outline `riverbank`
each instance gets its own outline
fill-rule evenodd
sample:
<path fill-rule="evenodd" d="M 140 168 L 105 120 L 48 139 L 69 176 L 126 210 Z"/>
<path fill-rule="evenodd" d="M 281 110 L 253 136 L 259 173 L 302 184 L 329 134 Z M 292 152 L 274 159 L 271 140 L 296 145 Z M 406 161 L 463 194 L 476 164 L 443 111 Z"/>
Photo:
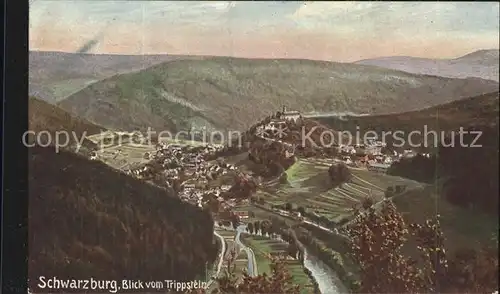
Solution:
<path fill-rule="evenodd" d="M 359 282 L 356 272 L 356 267 L 353 262 L 348 256 L 349 248 L 350 244 L 345 240 L 343 236 L 324 231 L 316 227 L 305 224 L 305 227 L 299 228 L 298 231 L 294 231 L 296 240 L 301 243 L 305 251 L 306 249 L 335 272 L 342 283 L 350 292 L 354 291 L 358 286 Z"/>
<path fill-rule="evenodd" d="M 300 262 L 303 272 L 309 279 L 312 285 L 310 289 L 307 293 L 322 293 L 326 294 L 335 293 L 346 293 L 350 292 L 348 287 L 345 286 L 340 276 L 337 272 L 337 270 L 342 274 L 347 271 L 340 267 L 333 268 L 323 261 L 318 257 L 313 255 L 299 240 L 295 241 L 293 237 L 290 241 L 295 242 L 299 250 L 297 261 Z M 290 243 L 285 240 L 284 236 L 277 234 L 279 238 L 274 238 L 253 234 L 245 234 L 241 236 L 257 237 L 259 239 L 264 239 L 271 240 L 275 242 L 279 242 L 288 247 Z M 262 264 L 267 262 L 266 257 L 263 257 L 263 260 L 259 260 L 263 256 L 259 256 L 259 252 L 256 250 L 256 256 L 261 272 L 265 272 L 268 270 Z M 248 246 L 252 247 L 256 244 L 247 243 Z"/>
<path fill-rule="evenodd" d="M 283 263 L 284 262 L 293 280 L 293 283 L 301 286 L 301 293 L 307 294 L 314 293 L 320 293 L 316 282 L 309 274 L 310 271 L 305 268 L 301 258 L 297 256 L 291 256 L 288 251 L 289 247 L 289 243 L 283 241 L 269 236 L 265 236 L 257 234 L 253 234 L 243 233 L 241 237 L 242 242 L 248 247 L 253 249 L 256 265 L 259 269 L 259 274 L 263 274 L 272 275 L 272 270 L 270 266 L 271 262 L 271 257 L 276 256 L 280 256 L 284 257 Z"/>

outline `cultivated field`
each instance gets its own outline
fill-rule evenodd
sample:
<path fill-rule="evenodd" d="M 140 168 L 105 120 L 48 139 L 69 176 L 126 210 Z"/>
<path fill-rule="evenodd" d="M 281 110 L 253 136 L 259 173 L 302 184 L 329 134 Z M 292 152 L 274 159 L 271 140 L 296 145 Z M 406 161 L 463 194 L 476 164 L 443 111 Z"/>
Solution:
<path fill-rule="evenodd" d="M 237 245 L 235 241 L 236 231 L 232 230 L 217 230 L 218 233 L 225 239 L 227 246 L 224 264 L 221 273 L 222 277 L 227 271 L 227 262 L 231 257 L 231 255 L 234 251 L 236 254 L 236 258 L 233 264 L 234 268 L 234 272 L 238 278 L 242 278 L 243 272 L 247 271 L 248 267 L 248 258 L 246 252 L 243 250 L 240 251 L 241 248 Z"/>
<path fill-rule="evenodd" d="M 97 154 L 100 160 L 116 169 L 122 170 L 127 169 L 133 168 L 149 162 L 149 159 L 144 158 L 144 154 L 148 152 L 152 152 L 155 150 L 154 146 L 129 144 L 125 144 L 120 146 L 114 146 L 100 150 Z"/>
<path fill-rule="evenodd" d="M 288 245 L 278 240 L 272 240 L 269 238 L 260 236 L 244 234 L 243 243 L 249 247 L 254 251 L 257 263 L 259 274 L 265 273 L 269 275 L 271 274 L 270 261 L 270 256 L 274 254 L 285 253 Z M 313 287 L 309 277 L 304 272 L 301 262 L 288 256 L 287 262 L 286 260 L 287 267 L 293 279 L 294 284 L 300 285 L 303 293 L 312 293 Z"/>
<path fill-rule="evenodd" d="M 108 131 L 86 137 L 86 138 L 98 145 L 99 150 L 97 153 L 97 159 L 100 160 L 116 169 L 122 170 L 134 168 L 142 165 L 150 161 L 148 158 L 145 158 L 145 154 L 155 152 L 156 148 L 154 144 L 139 144 L 131 142 L 130 139 L 123 136 L 122 144 L 118 144 L 119 140 L 118 141 L 119 134 Z M 188 140 L 165 139 L 161 141 L 172 144 L 184 145 L 199 146 L 204 145 L 203 142 Z M 110 143 L 103 140 L 112 139 L 115 144 Z"/>
<path fill-rule="evenodd" d="M 358 169 L 350 169 L 353 176 L 352 182 L 343 184 L 339 187 L 333 188 L 330 183 L 328 176 L 328 168 L 334 160 L 309 158 L 311 159 L 300 159 L 286 171 L 287 175 L 287 183 L 284 184 L 278 183 L 272 186 L 263 188 L 257 192 L 257 197 L 262 197 L 269 203 L 275 205 L 280 205 L 286 203 L 290 203 L 294 208 L 301 207 L 314 212 L 319 215 L 326 217 L 337 222 L 352 214 L 354 206 L 359 206 L 365 197 L 373 197 L 375 201 L 380 201 L 384 196 L 384 192 L 387 187 L 399 184 L 405 185 L 409 188 L 415 188 L 420 186 L 421 184 L 417 182 L 398 177 L 375 173 L 370 171 Z"/>

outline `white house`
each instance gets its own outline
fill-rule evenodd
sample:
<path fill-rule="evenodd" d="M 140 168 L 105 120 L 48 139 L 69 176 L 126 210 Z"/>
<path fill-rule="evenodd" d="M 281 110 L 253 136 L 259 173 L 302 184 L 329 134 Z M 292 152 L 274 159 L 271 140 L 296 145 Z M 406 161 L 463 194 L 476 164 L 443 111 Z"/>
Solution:
<path fill-rule="evenodd" d="M 292 157 L 294 154 L 293 152 L 289 152 L 288 150 L 285 150 L 285 157 L 288 158 Z"/>
<path fill-rule="evenodd" d="M 355 154 L 356 152 L 356 151 L 355 147 L 351 146 L 344 146 L 340 147 L 341 152 L 342 152 L 350 154 Z"/>
<path fill-rule="evenodd" d="M 270 123 L 264 126 L 264 130 L 270 130 L 272 131 L 280 129 L 278 128 L 283 128 L 284 125 L 286 125 L 286 121 L 282 120 L 285 118 L 281 119 L 274 119 L 270 121 Z"/>
<path fill-rule="evenodd" d="M 386 156 L 383 162 L 386 164 L 391 164 L 393 163 L 393 159 L 391 157 L 387 156 L 387 158 Z"/>
<path fill-rule="evenodd" d="M 287 111 L 286 106 L 283 106 L 283 110 L 281 114 L 281 118 L 286 120 L 290 120 L 297 121 L 297 119 L 299 119 L 301 115 L 300 114 L 298 111 Z"/>
<path fill-rule="evenodd" d="M 369 146 L 366 150 L 367 153 L 371 153 L 373 155 L 378 155 L 382 154 L 381 149 L 382 147 L 377 146 L 373 145 L 374 146 Z"/>

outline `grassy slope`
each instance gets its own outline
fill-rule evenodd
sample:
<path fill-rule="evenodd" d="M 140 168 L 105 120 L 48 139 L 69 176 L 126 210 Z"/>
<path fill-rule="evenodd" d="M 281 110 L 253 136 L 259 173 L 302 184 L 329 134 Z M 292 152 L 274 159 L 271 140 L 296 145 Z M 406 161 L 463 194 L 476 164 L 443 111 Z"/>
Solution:
<path fill-rule="evenodd" d="M 422 223 L 427 219 L 433 218 L 439 215 L 442 229 L 446 239 L 446 245 L 449 250 L 453 252 L 458 249 L 469 247 L 479 248 L 492 242 L 492 236 L 498 236 L 498 220 L 496 216 L 488 215 L 477 210 L 463 208 L 449 203 L 448 201 L 441 196 L 442 192 L 437 186 L 432 185 L 422 190 L 415 190 L 395 198 L 394 201 L 399 210 L 408 222 L 413 222 Z"/>
<path fill-rule="evenodd" d="M 357 117 L 348 117 L 345 121 L 333 118 L 322 118 L 317 120 L 332 127 L 354 130 L 355 126 L 359 126 L 361 130 L 373 129 L 379 131 L 386 130 L 402 130 L 407 131 L 422 130 L 425 124 L 431 129 L 447 131 L 473 126 L 479 129 L 483 129 L 498 126 L 499 97 L 497 92 L 456 101 L 436 107 L 401 114 Z M 498 232 L 498 224 L 497 217 L 489 215 L 476 209 L 469 209 L 452 204 L 444 198 L 445 192 L 441 187 L 441 183 L 435 183 L 422 190 L 415 190 L 396 198 L 395 203 L 408 221 L 421 222 L 438 214 L 441 216 L 441 222 L 447 241 L 447 245 L 452 251 L 462 247 L 484 245 L 490 241 L 492 235 Z M 498 144 L 490 143 L 482 145 L 490 147 L 479 151 L 486 159 L 476 156 L 474 160 L 481 170 L 492 171 L 480 180 L 473 183 L 470 176 L 463 179 L 479 193 L 485 193 L 476 185 L 485 185 L 489 180 L 498 182 L 498 169 L 495 171 L 489 168 L 486 163 L 495 161 L 498 156 Z M 467 174 L 475 174 L 470 165 L 463 163 L 465 156 L 456 155 L 456 170 L 460 170 Z M 485 140 L 494 142 L 496 138 L 485 138 Z M 498 197 L 497 193 L 491 197 Z"/>
<path fill-rule="evenodd" d="M 499 97 L 497 92 L 465 99 L 418 111 L 391 115 L 370 116 L 362 117 L 349 117 L 347 121 L 330 118 L 319 119 L 322 123 L 332 127 L 352 129 L 357 125 L 363 130 L 374 129 L 379 131 L 384 130 L 402 130 L 406 131 L 423 130 L 423 126 L 427 125 L 431 129 L 447 131 L 473 126 L 478 129 L 483 130 L 498 126 Z M 395 200 L 396 204 L 405 214 L 410 221 L 421 221 L 439 213 L 442 217 L 443 229 L 449 240 L 449 246 L 454 248 L 467 245 L 483 244 L 489 240 L 492 233 L 498 230 L 497 217 L 491 217 L 486 214 L 473 209 L 469 209 L 450 204 L 444 197 L 445 193 L 442 189 L 440 183 L 436 183 L 421 191 L 416 191 Z M 486 142 L 475 143 L 484 145 L 481 150 L 466 148 L 461 151 L 457 149 L 457 154 L 454 158 L 455 166 L 450 168 L 459 174 L 462 172 L 465 176 L 459 179 L 464 184 L 460 189 L 468 188 L 481 196 L 485 193 L 493 193 L 490 197 L 498 197 L 497 193 L 483 189 L 488 183 L 498 181 L 498 168 L 491 168 L 490 163 L 494 165 L 498 156 L 498 135 L 491 132 L 483 138 Z M 472 158 L 468 157 L 474 165 L 464 163 L 468 153 L 464 151 L 479 151 Z M 476 177 L 480 170 L 482 176 Z"/>
<path fill-rule="evenodd" d="M 213 223 L 209 214 L 181 201 L 165 190 L 152 186 L 114 170 L 103 163 L 89 160 L 70 152 L 55 153 L 52 148 L 30 148 L 29 162 L 29 278 L 35 283 L 39 275 L 64 277 L 85 278 L 89 277 L 115 279 L 131 278 L 145 280 L 155 279 L 162 280 L 166 277 L 173 279 L 195 279 L 205 268 L 205 262 L 214 260 L 217 251 L 212 242 Z"/>
<path fill-rule="evenodd" d="M 429 76 L 422 76 L 368 66 L 305 60 L 265 60 L 216 57 L 202 60 L 177 60 L 153 66 L 143 71 L 115 76 L 91 85 L 59 103 L 65 109 L 111 128 L 133 128 L 148 126 L 165 129 L 172 121 L 179 127 L 185 127 L 191 124 L 206 124 L 224 129 L 244 129 L 258 119 L 278 110 L 285 104 L 304 113 L 319 111 L 342 111 L 383 113 L 417 109 L 495 90 L 498 84 L 490 81 L 449 79 Z"/>
<path fill-rule="evenodd" d="M 342 185 L 339 187 L 333 188 L 328 177 L 328 168 L 334 161 L 308 158 L 310 159 L 300 159 L 286 171 L 287 175 L 287 183 L 279 183 L 258 191 L 256 196 L 264 198 L 267 203 L 274 205 L 281 205 L 288 202 L 292 204 L 295 208 L 302 207 L 334 221 L 341 221 L 343 218 L 348 217 L 352 214 L 352 206 L 355 204 L 360 204 L 363 199 L 371 194 L 375 200 L 379 200 L 383 198 L 383 192 L 386 187 L 397 184 L 404 184 L 410 187 L 415 187 L 420 185 L 416 182 L 402 178 L 376 174 L 368 171 L 351 170 L 354 176 L 351 183 Z M 372 186 L 363 181 L 367 181 L 381 188 L 377 188 Z"/>

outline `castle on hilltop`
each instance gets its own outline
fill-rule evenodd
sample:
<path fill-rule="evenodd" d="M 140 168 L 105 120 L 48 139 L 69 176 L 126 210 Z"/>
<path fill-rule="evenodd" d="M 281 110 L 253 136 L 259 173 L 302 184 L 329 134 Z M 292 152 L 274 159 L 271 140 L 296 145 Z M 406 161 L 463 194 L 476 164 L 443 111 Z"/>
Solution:
<path fill-rule="evenodd" d="M 288 111 L 285 105 L 283 105 L 282 110 L 280 117 L 281 118 L 286 120 L 290 120 L 297 121 L 301 116 L 301 114 L 297 111 Z"/>

